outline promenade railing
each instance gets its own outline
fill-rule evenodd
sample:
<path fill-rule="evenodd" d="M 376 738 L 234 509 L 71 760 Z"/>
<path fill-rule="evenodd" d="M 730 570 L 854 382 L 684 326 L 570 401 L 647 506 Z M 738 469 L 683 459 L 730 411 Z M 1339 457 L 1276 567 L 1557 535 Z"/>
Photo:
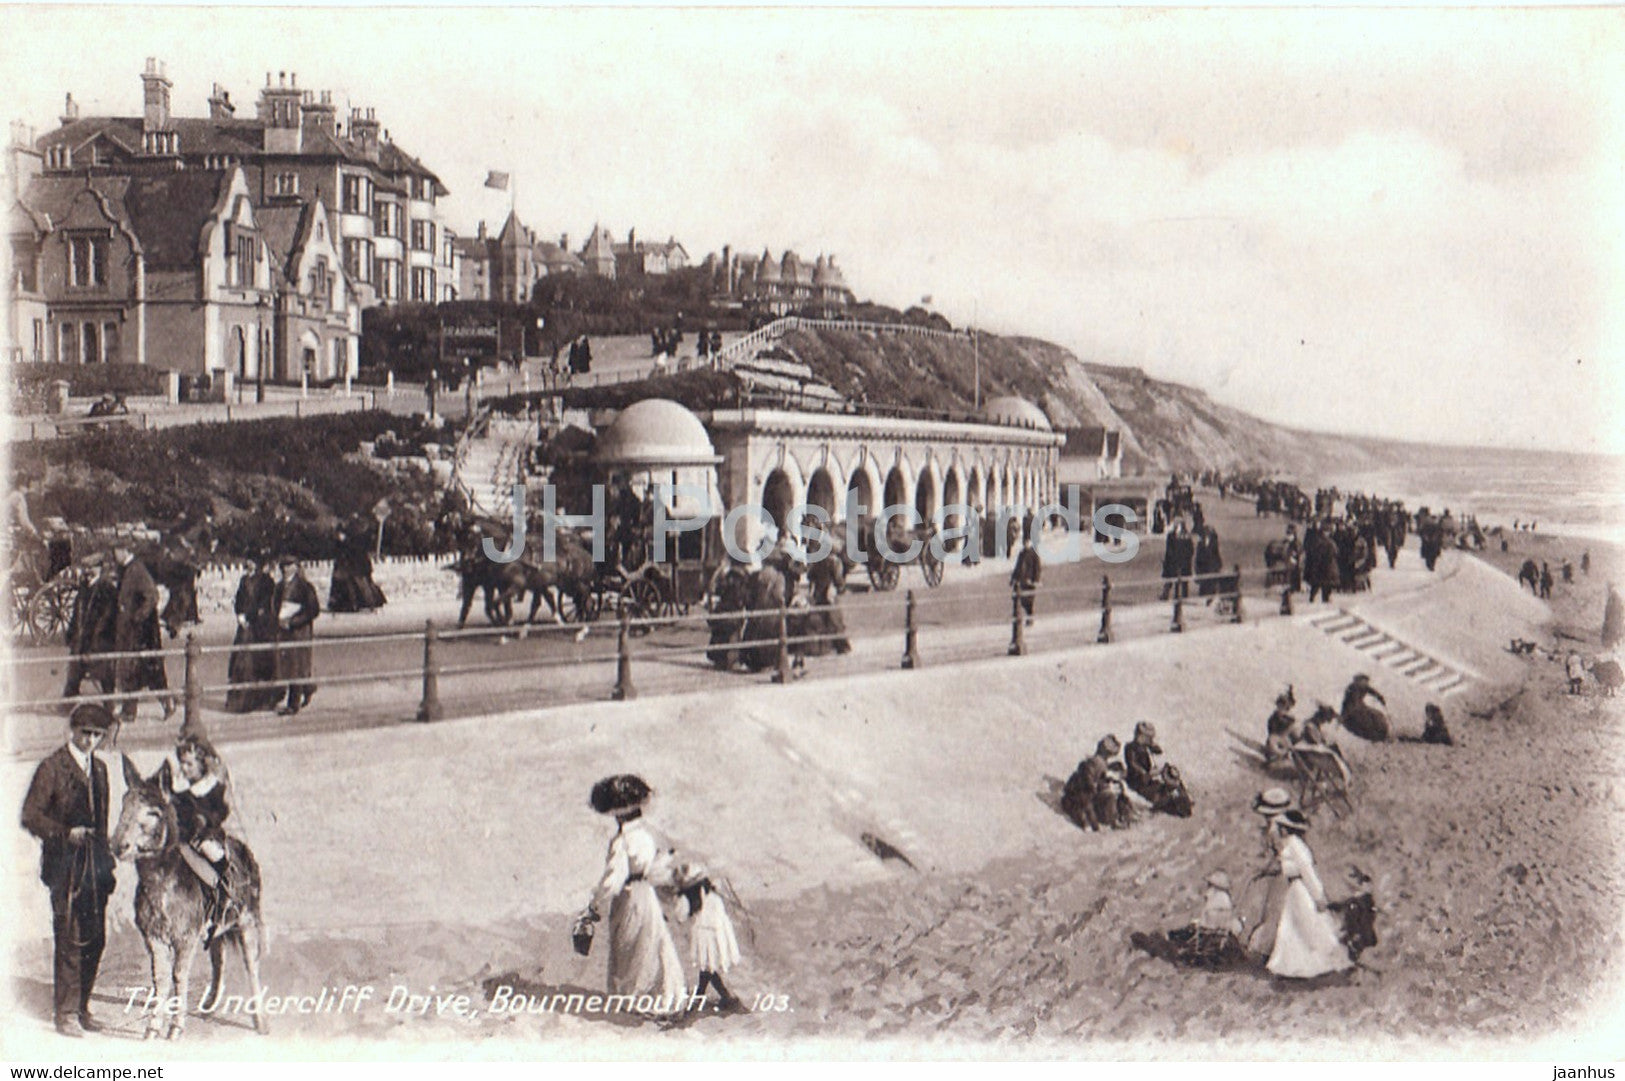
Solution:
<path fill-rule="evenodd" d="M 547 706 L 638 696 L 634 680 L 646 691 L 694 690 L 698 670 L 718 681 L 739 678 L 711 668 L 718 658 L 786 684 L 817 670 L 802 654 L 852 651 L 860 659 L 844 661 L 832 675 L 889 668 L 920 669 L 936 663 L 1099 645 L 1218 623 L 1238 623 L 1278 611 L 1260 573 L 1246 577 L 1239 569 L 1170 579 L 1102 576 L 1100 585 L 1023 588 L 1011 584 L 1009 618 L 983 606 L 965 619 L 966 596 L 930 591 L 849 593 L 847 600 L 816 606 L 798 600 L 784 606 L 634 617 L 623 603 L 611 618 L 589 623 L 502 624 L 454 629 L 430 619 L 423 630 L 356 635 L 325 635 L 297 641 L 204 645 L 194 631 L 180 647 L 65 657 L 58 651 L 13 653 L 10 682 L 33 666 L 123 669 L 136 660 L 180 658 L 183 668 L 178 686 L 11 701 L 4 708 L 14 714 L 58 711 L 81 702 L 101 702 L 115 709 L 143 701 L 180 701 L 186 723 L 199 722 L 205 701 L 235 692 L 410 682 L 423 688 L 415 700 L 410 692 L 386 693 L 386 709 L 403 721 L 440 719 L 447 687 L 458 687 L 459 713 L 477 714 L 502 699 L 542 700 Z M 318 660 L 311 675 L 233 682 L 229 658 L 307 649 L 315 657 L 339 650 L 357 653 L 386 656 L 381 666 L 324 675 Z M 552 656 L 531 651 L 498 660 L 468 655 L 467 644 L 532 637 L 577 637 L 576 647 Z M 823 614 L 863 621 L 870 633 L 853 643 L 844 626 L 807 626 L 806 618 Z M 614 641 L 597 648 L 583 648 L 581 635 L 611 629 Z M 904 644 L 900 655 L 874 650 L 900 633 Z M 412 662 L 388 660 L 389 648 L 405 646 Z M 498 689 L 490 681 L 497 674 L 515 677 Z M 877 621 L 892 629 L 873 634 Z M 1057 610 L 1060 601 L 1085 601 Z M 1026 600 L 1036 601 L 1034 614 L 1028 615 Z"/>

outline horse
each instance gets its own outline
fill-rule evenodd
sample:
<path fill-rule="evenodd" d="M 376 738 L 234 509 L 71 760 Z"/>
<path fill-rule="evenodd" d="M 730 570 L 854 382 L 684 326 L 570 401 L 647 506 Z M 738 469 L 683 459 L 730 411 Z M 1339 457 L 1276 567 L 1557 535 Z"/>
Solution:
<path fill-rule="evenodd" d="M 208 889 L 183 854 L 176 813 L 169 797 L 168 771 L 163 769 L 145 780 L 127 755 L 122 759 L 126 790 L 111 846 L 118 859 L 134 861 L 138 876 L 135 900 L 135 921 L 151 958 L 154 1002 L 178 1002 L 180 1008 L 168 1013 L 167 1039 L 176 1040 L 184 1031 L 192 965 L 207 928 Z M 222 960 L 225 943 L 234 943 L 242 953 L 252 995 L 249 1001 L 257 1001 L 262 993 L 259 967 L 268 947 L 261 912 L 260 870 L 249 848 L 237 838 L 226 837 L 230 862 L 242 869 L 243 886 L 235 896 L 240 909 L 236 922 L 216 932 L 207 944 L 211 965 L 209 989 L 197 1004 L 201 1013 L 217 1010 L 222 1000 Z M 155 1010 L 148 1018 L 145 1038 L 155 1037 L 164 1026 L 164 1011 Z M 264 1035 L 268 1026 L 262 1013 L 254 1013 L 255 1030 Z"/>

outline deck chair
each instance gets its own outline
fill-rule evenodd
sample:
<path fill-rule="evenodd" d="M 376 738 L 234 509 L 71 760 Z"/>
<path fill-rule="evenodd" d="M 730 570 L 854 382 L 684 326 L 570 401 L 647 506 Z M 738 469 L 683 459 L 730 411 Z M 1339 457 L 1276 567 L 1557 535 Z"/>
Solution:
<path fill-rule="evenodd" d="M 1294 746 L 1290 751 L 1291 759 L 1298 781 L 1300 807 L 1306 814 L 1323 805 L 1329 806 L 1335 814 L 1341 814 L 1336 805 L 1340 804 L 1350 813 L 1354 813 L 1349 791 L 1353 778 L 1345 760 L 1331 748 L 1308 744 Z"/>

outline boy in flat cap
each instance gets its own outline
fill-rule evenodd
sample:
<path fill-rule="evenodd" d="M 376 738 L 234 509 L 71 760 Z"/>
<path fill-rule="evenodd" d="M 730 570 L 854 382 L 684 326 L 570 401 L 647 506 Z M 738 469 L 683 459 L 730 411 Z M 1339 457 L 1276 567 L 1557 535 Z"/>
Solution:
<path fill-rule="evenodd" d="M 114 862 L 108 841 L 109 787 L 106 765 L 96 758 L 95 751 L 115 723 L 112 714 L 100 704 L 84 703 L 72 710 L 67 743 L 42 761 L 35 771 L 22 808 L 22 825 L 42 843 L 40 878 L 50 891 L 54 940 L 54 1022 L 60 1035 L 78 1038 L 101 1027 L 90 1017 L 89 1004 L 105 942 L 106 901 L 114 889 Z"/>

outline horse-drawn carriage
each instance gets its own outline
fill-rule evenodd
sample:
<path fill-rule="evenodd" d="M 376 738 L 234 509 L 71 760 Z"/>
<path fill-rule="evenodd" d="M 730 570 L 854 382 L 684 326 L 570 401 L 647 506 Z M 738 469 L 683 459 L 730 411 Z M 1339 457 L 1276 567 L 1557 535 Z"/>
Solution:
<path fill-rule="evenodd" d="M 147 567 L 157 585 L 164 587 L 167 597 L 159 619 L 173 637 L 184 624 L 198 622 L 196 584 L 198 569 L 188 552 L 162 541 L 154 530 L 132 534 L 103 530 L 72 529 L 63 524 L 40 537 L 30 535 L 14 536 L 7 571 L 9 630 L 14 639 L 41 646 L 67 633 L 79 593 L 96 578 L 95 558 L 120 544 L 129 546 Z"/>
<path fill-rule="evenodd" d="M 879 518 L 865 517 L 859 520 L 859 533 L 862 543 L 861 557 L 872 590 L 891 591 L 897 588 L 904 566 L 918 565 L 927 586 L 934 588 L 942 582 L 944 565 L 932 541 L 936 534 L 934 524 L 917 524 L 911 528 L 903 518 L 895 516 L 888 520 L 884 548 L 879 537 Z M 857 564 L 855 554 L 843 552 L 839 553 L 849 567 Z M 837 528 L 836 535 L 845 538 L 845 528 Z M 918 551 L 910 556 L 910 551 L 917 543 Z"/>

